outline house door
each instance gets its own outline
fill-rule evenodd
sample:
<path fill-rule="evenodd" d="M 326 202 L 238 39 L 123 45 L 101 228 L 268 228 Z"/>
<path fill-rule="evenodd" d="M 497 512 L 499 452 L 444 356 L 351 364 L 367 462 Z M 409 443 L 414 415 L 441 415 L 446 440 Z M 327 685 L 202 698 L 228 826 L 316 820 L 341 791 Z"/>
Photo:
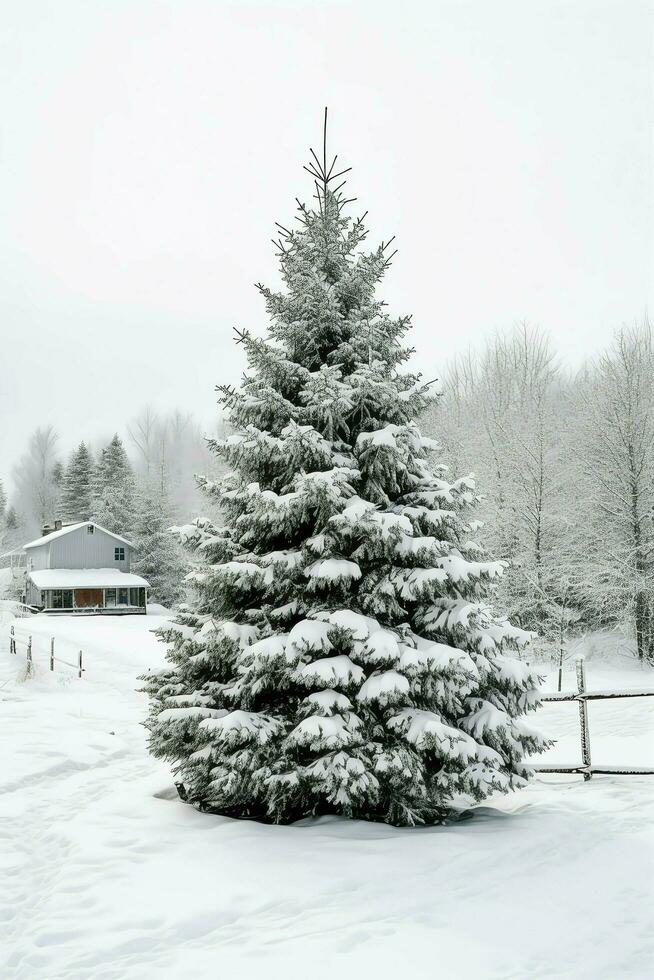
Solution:
<path fill-rule="evenodd" d="M 74 595 L 75 606 L 80 608 L 98 606 L 103 606 L 103 589 L 76 589 Z"/>

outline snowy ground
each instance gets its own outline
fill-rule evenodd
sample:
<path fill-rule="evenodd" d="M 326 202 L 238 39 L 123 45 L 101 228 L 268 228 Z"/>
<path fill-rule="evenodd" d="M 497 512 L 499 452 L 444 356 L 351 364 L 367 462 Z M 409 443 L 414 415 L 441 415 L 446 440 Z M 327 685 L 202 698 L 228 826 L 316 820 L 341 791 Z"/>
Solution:
<path fill-rule="evenodd" d="M 465 824 L 409 831 L 364 823 L 323 819 L 292 827 L 263 826 L 200 814 L 177 801 L 167 767 L 147 757 L 141 720 L 145 709 L 143 696 L 135 692 L 137 674 L 162 663 L 162 650 L 150 631 L 162 618 L 151 617 L 39 617 L 15 622 L 18 634 L 33 633 L 37 677 L 23 682 L 24 648 L 14 658 L 8 654 L 8 624 L 0 627 L 0 977 L 30 980 L 153 978 L 344 978 L 470 980 L 553 978 L 621 980 L 654 976 L 652 936 L 654 777 L 541 777 L 514 797 L 493 800 Z M 597 703 L 590 706 L 593 758 L 596 763 L 652 763 L 654 699 Z M 560 740 L 550 760 L 575 761 L 579 756 L 576 706 L 548 705 L 539 715 L 539 726 Z M 654 687 L 654 675 L 624 658 L 613 668 L 591 654 L 588 664 L 588 688 Z M 84 649 L 85 677 L 59 663 L 53 675 L 46 669 L 49 636 L 56 636 L 56 655 L 74 664 L 78 649 Z M 569 670 L 563 687 L 573 685 Z"/>

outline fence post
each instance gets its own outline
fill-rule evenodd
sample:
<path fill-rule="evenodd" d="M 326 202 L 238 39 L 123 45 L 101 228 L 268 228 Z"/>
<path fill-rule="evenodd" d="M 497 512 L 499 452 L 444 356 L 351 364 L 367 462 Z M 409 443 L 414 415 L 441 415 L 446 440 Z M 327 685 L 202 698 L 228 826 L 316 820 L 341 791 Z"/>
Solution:
<path fill-rule="evenodd" d="M 587 701 L 584 699 L 579 699 L 579 710 L 581 734 L 581 749 L 583 766 L 588 768 L 583 772 L 584 780 L 590 780 L 592 775 L 590 771 L 591 761 L 590 739 L 588 722 Z M 586 689 L 585 684 L 585 674 L 584 659 L 581 657 L 576 660 L 576 671 L 578 690 L 578 694 L 584 694 Z"/>
<path fill-rule="evenodd" d="M 28 638 L 27 649 L 27 668 L 26 672 L 28 677 L 31 677 L 33 672 L 32 653 L 32 638 L 31 634 Z"/>
<path fill-rule="evenodd" d="M 50 646 L 50 670 L 54 672 L 54 651 L 55 641 L 54 637 L 51 637 Z"/>
<path fill-rule="evenodd" d="M 15 637 L 13 624 L 10 628 L 10 653 L 15 655 L 16 653 Z"/>
<path fill-rule="evenodd" d="M 82 650 L 79 651 L 78 664 L 78 677 L 81 678 L 83 669 L 82 662 Z"/>
<path fill-rule="evenodd" d="M 563 645 L 561 645 L 559 654 L 558 675 L 558 692 L 562 692 L 562 676 L 563 654 Z"/>

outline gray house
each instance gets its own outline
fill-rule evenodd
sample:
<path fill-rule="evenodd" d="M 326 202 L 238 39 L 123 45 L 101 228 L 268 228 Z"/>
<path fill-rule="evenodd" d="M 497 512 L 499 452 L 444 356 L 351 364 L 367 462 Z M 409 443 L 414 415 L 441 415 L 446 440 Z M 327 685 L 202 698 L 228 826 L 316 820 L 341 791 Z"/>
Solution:
<path fill-rule="evenodd" d="M 23 546 L 26 557 L 26 575 L 25 600 L 27 604 L 47 612 L 64 611 L 71 613 L 127 613 L 134 614 L 146 612 L 148 582 L 141 577 L 130 572 L 131 544 L 125 538 L 110 532 L 91 521 L 65 525 L 57 520 L 54 530 Z"/>

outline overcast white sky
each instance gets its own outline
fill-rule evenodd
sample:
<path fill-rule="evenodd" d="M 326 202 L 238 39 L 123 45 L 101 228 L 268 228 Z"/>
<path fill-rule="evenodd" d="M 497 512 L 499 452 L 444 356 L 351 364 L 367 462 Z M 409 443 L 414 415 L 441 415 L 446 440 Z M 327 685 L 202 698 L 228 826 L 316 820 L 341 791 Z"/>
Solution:
<path fill-rule="evenodd" d="M 252 282 L 277 280 L 271 237 L 274 219 L 287 223 L 294 211 L 294 195 L 310 197 L 310 182 L 302 170 L 310 143 L 319 144 L 322 107 L 330 106 L 332 149 L 354 168 L 349 187 L 370 214 L 371 241 L 396 234 L 399 250 L 384 291 L 393 311 L 413 313 L 420 366 L 433 378 L 453 353 L 480 342 L 490 331 L 524 318 L 549 330 L 564 358 L 574 365 L 607 342 L 615 325 L 643 316 L 652 284 L 652 4 L 638 0 L 504 0 L 308 2 L 93 0 L 3 0 L 0 21 L 0 475 L 6 476 L 34 426 L 52 421 L 65 446 L 118 428 L 145 403 L 194 411 L 208 426 L 215 406 L 214 384 L 237 380 L 243 365 L 230 337 L 233 325 L 264 331 L 265 313 Z"/>

